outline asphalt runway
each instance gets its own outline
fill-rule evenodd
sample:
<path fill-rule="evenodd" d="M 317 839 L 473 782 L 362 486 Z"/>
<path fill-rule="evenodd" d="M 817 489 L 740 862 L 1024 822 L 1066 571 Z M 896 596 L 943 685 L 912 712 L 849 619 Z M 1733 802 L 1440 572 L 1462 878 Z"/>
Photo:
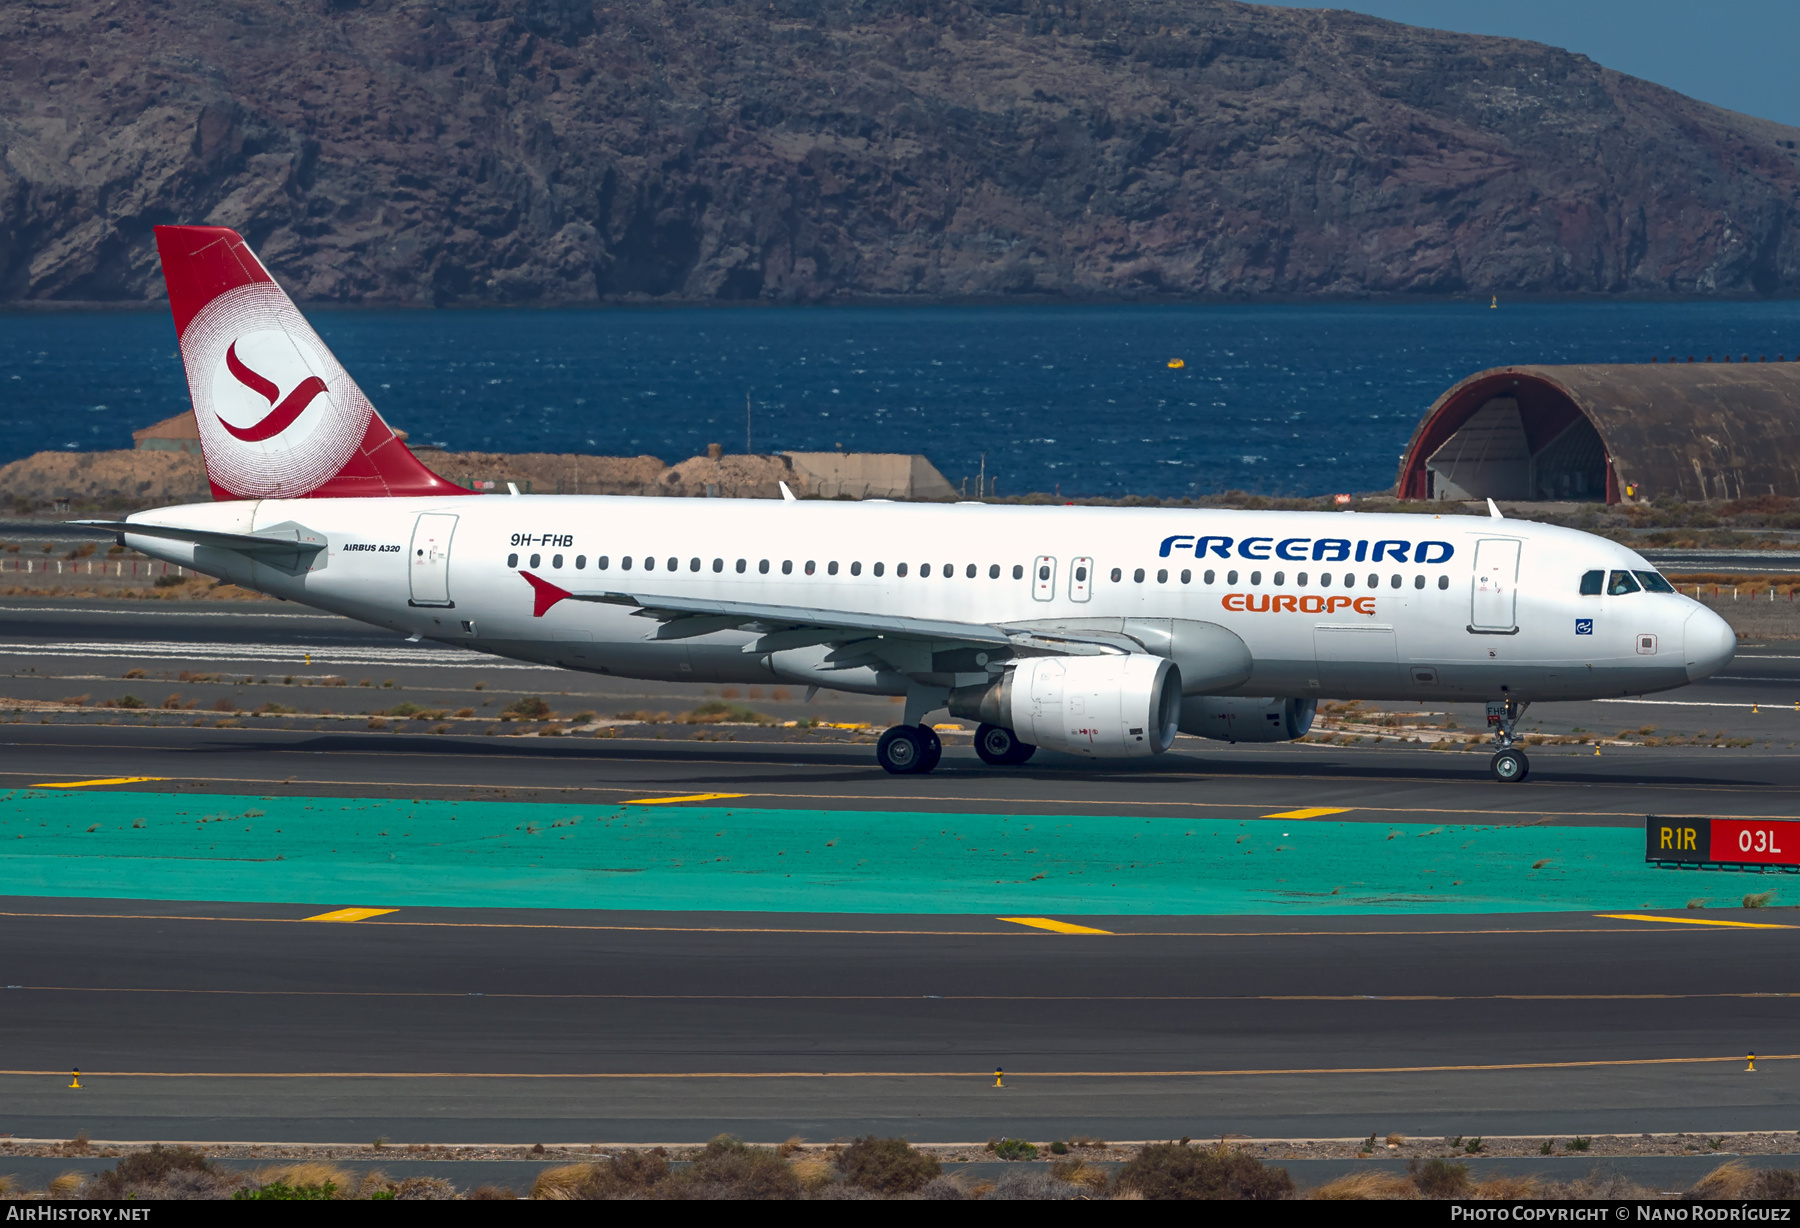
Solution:
<path fill-rule="evenodd" d="M 726 1129 L 755 1139 L 830 1138 L 871 1130 L 942 1141 L 1083 1133 L 1109 1138 L 1339 1136 L 1789 1129 L 1800 1070 L 1791 913 L 1710 909 L 1663 923 L 1571 914 L 1317 918 L 1082 917 L 1108 935 L 1044 933 L 984 916 L 543 912 L 413 908 L 347 925 L 302 920 L 354 900 L 274 905 L 12 898 L 0 898 L 4 1071 L 0 1071 L 0 1131 L 26 1137 L 437 1141 L 692 1141 Z M 564 711 L 692 707 L 717 693 L 500 663 L 287 607 L 101 606 L 0 599 L 0 681 L 18 702 L 89 697 L 69 711 L 21 713 L 0 729 L 0 787 L 145 776 L 132 790 L 601 803 L 722 792 L 744 807 L 1016 813 L 1268 816 L 1321 808 L 1332 822 L 1635 826 L 1645 813 L 1793 815 L 1800 772 L 1800 653 L 1779 640 L 1747 649 L 1724 676 L 1642 704 L 1543 705 L 1530 714 L 1542 729 L 1729 729 L 1737 746 L 1541 747 L 1522 786 L 1488 781 L 1485 753 L 1392 745 L 1225 745 L 1183 738 L 1173 753 L 1143 764 L 1095 766 L 1043 755 L 1022 769 L 989 769 L 954 737 L 936 774 L 893 778 L 874 766 L 868 735 L 850 731 L 628 725 L 609 738 L 487 736 L 477 721 L 438 735 L 367 728 L 366 712 L 401 701 L 495 713 L 518 695 L 543 695 Z M 887 724 L 897 709 L 883 700 L 824 694 L 810 707 L 775 688 L 744 699 L 776 717 Z M 97 707 L 131 692 L 159 704 L 165 690 L 202 706 L 144 713 Z M 213 720 L 272 699 L 303 710 L 279 721 Z M 86 1070 L 79 1093 L 59 1071 Z"/>
<path fill-rule="evenodd" d="M 306 908 L 10 899 L 2 916 L 7 1071 L 0 1074 L 0 1125 L 17 1136 L 319 1141 L 687 1141 L 727 1130 L 757 1139 L 828 1139 L 872 1130 L 939 1142 L 992 1137 L 1358 1136 L 1398 1130 L 1411 1136 L 1790 1128 L 1800 1066 L 1794 1043 L 1800 930 L 1613 920 L 1586 915 L 1305 919 L 1105 918 L 1120 932 L 1104 936 L 1047 934 L 984 917 L 834 917 L 409 910 L 353 924 L 305 923 Z M 66 1088 L 73 1066 L 83 1068 L 81 1092 Z"/>

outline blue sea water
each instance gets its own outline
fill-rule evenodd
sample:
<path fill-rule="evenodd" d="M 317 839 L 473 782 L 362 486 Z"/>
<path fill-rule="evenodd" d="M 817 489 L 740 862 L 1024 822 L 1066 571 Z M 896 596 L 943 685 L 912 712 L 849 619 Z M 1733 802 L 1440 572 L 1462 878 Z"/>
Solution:
<path fill-rule="evenodd" d="M 746 396 L 752 449 L 923 452 L 956 484 L 978 472 L 983 452 L 1000 494 L 1060 490 L 1064 495 L 1200 495 L 1234 488 L 1276 495 L 1386 489 L 1415 423 L 1439 392 L 1469 373 L 1505 363 L 1642 362 L 1656 356 L 1800 355 L 1800 302 L 1488 304 L 1436 301 L 1399 304 L 1135 307 L 944 307 L 410 311 L 311 311 L 314 325 L 393 425 L 452 450 L 585 452 L 685 459 L 717 441 L 733 452 L 746 446 Z M 163 311 L 0 316 L 0 462 L 45 449 L 129 448 L 131 431 L 186 408 L 186 391 L 170 319 Z"/>

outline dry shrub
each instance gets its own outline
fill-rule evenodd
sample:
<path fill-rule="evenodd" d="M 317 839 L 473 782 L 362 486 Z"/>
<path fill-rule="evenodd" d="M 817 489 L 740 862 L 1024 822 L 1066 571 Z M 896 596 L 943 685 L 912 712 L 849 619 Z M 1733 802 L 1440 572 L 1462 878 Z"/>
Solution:
<path fill-rule="evenodd" d="M 1606 1173 L 1597 1169 L 1587 1177 L 1564 1183 L 1545 1183 L 1536 1197 L 1546 1200 L 1595 1201 L 1640 1200 L 1659 1197 L 1657 1191 L 1641 1186 L 1615 1173 Z"/>
<path fill-rule="evenodd" d="M 1541 1183 L 1536 1177 L 1510 1174 L 1498 1174 L 1476 1184 L 1472 1191 L 1472 1197 L 1484 1200 L 1501 1201 L 1537 1199 L 1540 1195 Z"/>
<path fill-rule="evenodd" d="M 97 1174 L 86 1183 L 82 1193 L 83 1198 L 107 1200 L 144 1199 L 175 1200 L 226 1198 L 245 1181 L 241 1174 L 220 1170 L 199 1151 L 185 1146 L 168 1147 L 156 1145 L 147 1150 L 125 1155 L 113 1169 Z"/>
<path fill-rule="evenodd" d="M 680 1176 L 678 1196 L 699 1199 L 776 1200 L 798 1198 L 801 1193 L 800 1181 L 790 1165 L 771 1149 L 751 1146 L 731 1136 L 721 1135 L 709 1142 Z"/>
<path fill-rule="evenodd" d="M 85 1180 L 83 1174 L 76 1172 L 67 1172 L 56 1177 L 49 1183 L 47 1192 L 50 1199 L 72 1199 L 80 1196 Z"/>
<path fill-rule="evenodd" d="M 498 1200 L 516 1200 L 517 1196 L 510 1188 L 496 1186 L 490 1183 L 486 1183 L 479 1186 L 470 1192 L 467 1199 L 475 1201 Z"/>
<path fill-rule="evenodd" d="M 836 1162 L 846 1181 L 861 1188 L 884 1194 L 910 1193 L 921 1188 L 941 1173 L 941 1165 L 935 1157 L 918 1151 L 901 1138 L 879 1138 L 870 1135 L 856 1139 L 837 1154 Z"/>
<path fill-rule="evenodd" d="M 744 705 L 719 701 L 710 701 L 677 718 L 677 722 L 683 724 L 747 723 L 759 724 L 770 724 L 771 718 Z"/>
<path fill-rule="evenodd" d="M 530 1197 L 539 1200 L 601 1200 L 655 1197 L 659 1188 L 669 1181 L 670 1171 L 665 1150 L 656 1148 L 648 1152 L 623 1152 L 597 1163 L 568 1165 L 546 1169 L 536 1179 Z"/>
<path fill-rule="evenodd" d="M 1730 1160 L 1718 1166 L 1694 1184 L 1684 1197 L 1689 1200 L 1736 1200 L 1751 1197 L 1750 1190 L 1759 1175 L 1740 1160 Z"/>
<path fill-rule="evenodd" d="M 1051 1173 L 1053 1178 L 1090 1191 L 1103 1191 L 1109 1182 L 1107 1171 L 1078 1159 L 1052 1162 Z"/>
<path fill-rule="evenodd" d="M 1418 1189 L 1408 1178 L 1376 1170 L 1366 1170 L 1345 1175 L 1316 1188 L 1306 1195 L 1311 1200 L 1382 1200 L 1415 1199 L 1419 1197 Z"/>
<path fill-rule="evenodd" d="M 424 1201 L 444 1201 L 457 1199 L 457 1190 L 453 1183 L 443 1178 L 416 1176 L 403 1179 L 393 1187 L 395 1200 Z"/>
<path fill-rule="evenodd" d="M 333 1197 L 350 1197 L 359 1184 L 358 1178 L 350 1171 L 330 1163 L 315 1161 L 305 1161 L 261 1169 L 252 1174 L 251 1182 L 257 1187 L 280 1184 L 294 1189 L 334 1187 Z"/>
<path fill-rule="evenodd" d="M 1415 1160 L 1408 1162 L 1408 1172 L 1421 1197 L 1433 1199 L 1461 1198 L 1469 1194 L 1471 1184 L 1468 1166 L 1437 1157 L 1422 1162 Z"/>
<path fill-rule="evenodd" d="M 1255 1158 L 1224 1146 L 1198 1148 L 1182 1143 L 1148 1144 L 1118 1172 L 1115 1185 L 1120 1191 L 1134 1191 L 1143 1198 L 1155 1200 L 1273 1200 L 1293 1197 L 1296 1188 L 1286 1170 L 1269 1168 Z"/>
<path fill-rule="evenodd" d="M 1089 1189 L 1059 1180 L 1041 1169 L 1028 1169 L 1007 1173 L 983 1196 L 984 1200 L 997 1201 L 1013 1200 L 1047 1201 L 1083 1199 L 1090 1197 Z"/>
<path fill-rule="evenodd" d="M 804 1191 L 809 1194 L 817 1194 L 833 1185 L 838 1174 L 837 1166 L 831 1157 L 817 1154 L 802 1156 L 791 1162 L 793 1170 Z"/>
<path fill-rule="evenodd" d="M 553 1200 L 557 1201 L 576 1200 L 584 1197 L 583 1188 L 587 1183 L 595 1166 L 586 1164 L 574 1164 L 544 1169 L 535 1180 L 530 1195 L 532 1200 Z"/>

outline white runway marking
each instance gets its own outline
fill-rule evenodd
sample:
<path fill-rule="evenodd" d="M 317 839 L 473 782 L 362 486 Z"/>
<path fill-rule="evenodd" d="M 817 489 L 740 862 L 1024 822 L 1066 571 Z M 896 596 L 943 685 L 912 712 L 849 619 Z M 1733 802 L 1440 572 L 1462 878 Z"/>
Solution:
<path fill-rule="evenodd" d="M 508 661 L 470 651 L 445 648 L 346 648 L 144 641 L 135 643 L 95 642 L 0 643 L 0 656 L 66 657 L 305 665 L 309 653 L 312 665 L 406 665 L 477 669 L 559 671 L 557 667 Z"/>
<path fill-rule="evenodd" d="M 1592 702 L 1612 704 L 1625 704 L 1663 706 L 1692 706 L 1746 709 L 1767 707 L 1772 711 L 1787 711 L 1790 701 L 1732 702 L 1680 701 L 1618 698 L 1602 698 Z"/>

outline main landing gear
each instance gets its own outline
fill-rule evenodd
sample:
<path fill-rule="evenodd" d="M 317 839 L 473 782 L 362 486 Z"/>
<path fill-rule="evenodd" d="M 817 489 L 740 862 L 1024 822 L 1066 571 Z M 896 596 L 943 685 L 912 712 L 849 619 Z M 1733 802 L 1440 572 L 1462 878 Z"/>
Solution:
<path fill-rule="evenodd" d="M 1499 748 L 1490 761 L 1490 772 L 1497 781 L 1504 783 L 1516 783 L 1527 779 L 1530 769 L 1529 759 L 1514 743 L 1513 731 L 1516 723 L 1529 705 L 1509 698 L 1505 701 L 1487 703 L 1487 719 L 1489 725 L 1496 728 L 1495 741 Z"/>
<path fill-rule="evenodd" d="M 1035 751 L 1035 746 L 1021 742 L 1011 729 L 984 723 L 977 728 L 974 741 L 975 752 L 986 763 L 993 766 L 1014 766 L 1022 764 L 1031 758 Z"/>
<path fill-rule="evenodd" d="M 876 750 L 878 762 L 886 771 L 896 774 L 929 773 L 937 767 L 943 753 L 941 740 L 932 728 L 922 725 L 898 725 L 887 730 L 879 740 Z M 983 761 L 993 766 L 1012 766 L 1022 764 L 1035 754 L 1036 746 L 1021 742 L 1010 729 L 983 723 L 977 730 L 974 743 L 976 751 Z"/>
<path fill-rule="evenodd" d="M 942 754 L 942 743 L 935 731 L 925 725 L 899 725 L 889 729 L 881 736 L 876 749 L 878 762 L 886 771 L 895 774 L 929 773 L 938 765 Z"/>

